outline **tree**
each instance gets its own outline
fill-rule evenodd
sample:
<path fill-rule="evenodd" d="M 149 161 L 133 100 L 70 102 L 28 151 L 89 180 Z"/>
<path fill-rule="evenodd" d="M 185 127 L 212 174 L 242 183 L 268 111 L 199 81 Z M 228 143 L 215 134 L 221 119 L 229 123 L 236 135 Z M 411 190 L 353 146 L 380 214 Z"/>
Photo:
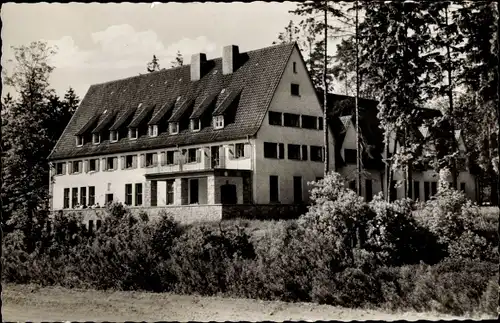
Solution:
<path fill-rule="evenodd" d="M 171 60 L 171 68 L 183 66 L 183 57 L 179 50 L 177 53 L 175 58 L 172 62 Z"/>
<path fill-rule="evenodd" d="M 49 86 L 48 79 L 54 68 L 48 64 L 48 59 L 56 52 L 44 42 L 34 42 L 27 46 L 13 47 L 15 67 L 10 74 L 5 73 L 5 82 L 16 90 L 17 95 L 14 100 L 9 94 L 3 98 L 2 115 L 2 188 L 1 192 L 2 204 L 2 227 L 8 230 L 19 229 L 24 231 L 25 235 L 32 245 L 36 242 L 35 229 L 42 224 L 47 214 L 49 193 L 49 166 L 47 158 L 63 130 L 79 100 L 72 90 L 68 92 L 65 101 L 61 102 Z"/>
<path fill-rule="evenodd" d="M 152 72 L 159 71 L 160 69 L 159 60 L 154 54 L 153 57 L 152 61 L 147 64 L 147 72 L 151 73 Z"/>

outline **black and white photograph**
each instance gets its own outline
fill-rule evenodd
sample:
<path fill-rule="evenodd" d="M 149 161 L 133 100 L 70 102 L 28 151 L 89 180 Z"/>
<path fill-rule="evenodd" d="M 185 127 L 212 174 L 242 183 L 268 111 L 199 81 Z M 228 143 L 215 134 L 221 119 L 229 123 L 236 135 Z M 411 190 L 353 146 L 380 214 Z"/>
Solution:
<path fill-rule="evenodd" d="M 100 3 L 2 3 L 0 8 L 2 49 L 1 60 L 1 321 L 200 321 L 252 321 L 481 320 L 499 317 L 499 60 L 499 1 L 419 0 L 367 1 L 307 0 L 303 1 Z"/>

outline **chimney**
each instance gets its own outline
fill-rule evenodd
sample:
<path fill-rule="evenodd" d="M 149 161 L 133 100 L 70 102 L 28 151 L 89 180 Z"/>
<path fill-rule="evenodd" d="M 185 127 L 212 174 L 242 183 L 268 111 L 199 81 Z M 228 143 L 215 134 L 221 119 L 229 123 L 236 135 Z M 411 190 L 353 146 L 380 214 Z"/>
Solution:
<path fill-rule="evenodd" d="M 223 72 L 224 75 L 233 73 L 238 67 L 237 65 L 239 53 L 239 49 L 238 46 L 234 45 L 228 45 L 223 48 L 222 64 L 222 68 Z"/>
<path fill-rule="evenodd" d="M 192 54 L 190 68 L 191 81 L 195 81 L 200 80 L 203 75 L 202 74 L 203 69 L 202 69 L 204 61 L 205 63 L 206 61 L 206 54 L 202 53 Z"/>

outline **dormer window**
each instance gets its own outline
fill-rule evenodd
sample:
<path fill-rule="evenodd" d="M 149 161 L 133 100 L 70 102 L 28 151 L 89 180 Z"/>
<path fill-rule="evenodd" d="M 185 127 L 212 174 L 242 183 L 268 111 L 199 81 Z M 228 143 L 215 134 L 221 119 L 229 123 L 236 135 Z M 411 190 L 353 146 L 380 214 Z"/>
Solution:
<path fill-rule="evenodd" d="M 197 118 L 196 119 L 192 119 L 190 120 L 191 126 L 191 130 L 194 131 L 199 131 L 201 128 L 201 120 Z"/>
<path fill-rule="evenodd" d="M 148 128 L 148 134 L 150 137 L 154 137 L 158 136 L 158 125 L 150 125 Z"/>
<path fill-rule="evenodd" d="M 214 129 L 222 129 L 224 126 L 224 116 L 222 115 L 218 115 L 220 116 L 215 116 L 213 119 L 213 123 Z"/>
<path fill-rule="evenodd" d="M 110 131 L 110 142 L 117 142 L 118 140 L 118 132 L 114 130 L 115 131 Z"/>
<path fill-rule="evenodd" d="M 136 128 L 130 128 L 129 131 L 129 138 L 130 140 L 134 140 L 138 138 L 138 129 Z"/>
<path fill-rule="evenodd" d="M 98 134 L 94 133 L 93 135 L 92 133 L 92 140 L 93 144 L 99 144 L 100 142 L 100 134 Z"/>
<path fill-rule="evenodd" d="M 177 122 L 171 122 L 169 125 L 169 133 L 172 134 L 177 134 L 179 131 L 179 123 Z"/>
<path fill-rule="evenodd" d="M 82 136 L 77 136 L 76 139 L 76 145 L 79 147 L 83 146 L 84 142 L 84 137 Z"/>

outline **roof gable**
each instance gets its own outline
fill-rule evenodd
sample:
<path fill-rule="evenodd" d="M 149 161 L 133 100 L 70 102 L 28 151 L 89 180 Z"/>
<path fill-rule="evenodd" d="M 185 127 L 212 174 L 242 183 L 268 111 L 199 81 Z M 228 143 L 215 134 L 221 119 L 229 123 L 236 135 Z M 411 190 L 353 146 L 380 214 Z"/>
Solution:
<path fill-rule="evenodd" d="M 266 112 L 295 44 L 294 43 L 274 46 L 252 51 L 240 53 L 238 68 L 232 74 L 222 75 L 222 58 L 208 60 L 204 65 L 204 71 L 201 79 L 193 82 L 190 79 L 190 65 L 155 72 L 91 86 L 51 154 L 50 159 L 70 158 L 149 149 L 164 148 L 179 145 L 198 144 L 243 138 L 255 135 L 264 119 Z M 87 142 L 81 147 L 75 147 L 74 134 L 85 126 L 94 115 L 101 115 L 104 110 L 111 112 L 119 111 L 115 122 L 108 130 L 115 130 L 127 126 L 128 119 L 136 119 L 143 110 L 137 108 L 141 102 L 143 106 L 152 106 L 152 116 L 161 115 L 166 103 L 171 102 L 180 96 L 193 101 L 196 108 L 208 96 L 218 95 L 216 105 L 220 105 L 223 99 L 219 94 L 223 88 L 230 93 L 240 91 L 239 99 L 230 122 L 224 125 L 224 129 L 216 130 L 209 125 L 196 132 L 192 132 L 187 129 L 173 136 L 161 131 L 157 137 L 150 138 L 146 134 L 133 141 L 123 138 L 114 143 L 104 140 L 97 146 Z M 184 116 L 189 118 L 192 114 Z M 167 120 L 154 120 L 159 122 Z"/>

